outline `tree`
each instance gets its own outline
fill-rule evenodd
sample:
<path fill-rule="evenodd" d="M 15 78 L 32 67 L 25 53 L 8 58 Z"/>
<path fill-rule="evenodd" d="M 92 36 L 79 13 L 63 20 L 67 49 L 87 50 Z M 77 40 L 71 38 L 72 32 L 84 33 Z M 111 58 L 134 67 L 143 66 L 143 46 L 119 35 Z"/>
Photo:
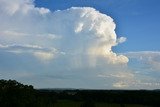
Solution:
<path fill-rule="evenodd" d="M 29 85 L 24 85 L 14 80 L 0 80 L 0 107 L 53 107 L 54 105 L 54 96 L 49 97 L 45 92 L 44 95 L 41 95 L 38 91 L 33 88 L 33 86 Z"/>

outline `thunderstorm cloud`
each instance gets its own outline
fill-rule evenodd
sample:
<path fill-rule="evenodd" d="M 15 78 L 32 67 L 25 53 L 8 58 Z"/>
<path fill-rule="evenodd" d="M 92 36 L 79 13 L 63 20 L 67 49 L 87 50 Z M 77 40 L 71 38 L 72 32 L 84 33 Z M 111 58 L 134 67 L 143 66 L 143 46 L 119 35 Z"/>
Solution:
<path fill-rule="evenodd" d="M 90 7 L 72 7 L 65 10 L 58 10 L 53 12 L 47 8 L 39 7 L 35 7 L 33 0 L 0 0 L 0 58 L 1 62 L 0 67 L 1 78 L 8 78 L 17 79 L 21 81 L 26 82 L 33 84 L 37 87 L 64 87 L 103 88 L 127 88 L 131 85 L 134 85 L 137 81 L 136 74 L 131 71 L 127 66 L 129 59 L 126 54 L 118 54 L 111 49 L 117 45 L 126 41 L 126 37 L 120 37 L 118 38 L 115 31 L 116 25 L 111 17 L 107 15 L 102 13 L 95 9 Z M 135 88 L 134 86 L 130 88 Z"/>

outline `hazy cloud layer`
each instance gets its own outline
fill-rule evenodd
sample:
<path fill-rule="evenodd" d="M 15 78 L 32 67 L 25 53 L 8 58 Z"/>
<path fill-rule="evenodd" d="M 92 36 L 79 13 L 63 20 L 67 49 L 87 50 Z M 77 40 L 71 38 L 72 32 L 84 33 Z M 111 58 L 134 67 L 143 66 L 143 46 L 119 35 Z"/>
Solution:
<path fill-rule="evenodd" d="M 140 65 L 146 66 L 146 68 L 147 70 L 156 72 L 160 72 L 160 52 L 158 51 L 142 51 L 140 52 L 131 52 L 124 54 L 127 56 L 132 59 L 138 60 L 136 61 L 140 63 L 142 64 Z"/>
<path fill-rule="evenodd" d="M 52 13 L 49 9 L 36 7 L 35 8 L 33 0 L 0 0 L 0 60 L 0 68 L 1 78 L 10 78 L 17 79 L 21 81 L 26 82 L 33 84 L 37 87 L 66 87 L 89 88 L 140 88 L 147 87 L 147 85 L 157 80 L 153 80 L 153 76 L 146 75 L 146 77 L 138 74 L 131 68 L 127 66 L 129 59 L 134 59 L 135 56 L 130 53 L 120 55 L 112 51 L 112 47 L 117 45 L 126 41 L 126 38 L 124 37 L 117 38 L 115 30 L 116 25 L 111 17 L 101 13 L 93 8 L 87 7 L 74 7 L 64 10 L 58 10 Z M 160 62 L 157 62 L 152 58 L 146 61 L 152 61 L 151 64 L 156 64 Z M 153 88 L 156 85 L 152 84 Z M 153 69 L 159 69 L 158 67 Z M 144 78 L 150 78 L 145 80 Z"/>

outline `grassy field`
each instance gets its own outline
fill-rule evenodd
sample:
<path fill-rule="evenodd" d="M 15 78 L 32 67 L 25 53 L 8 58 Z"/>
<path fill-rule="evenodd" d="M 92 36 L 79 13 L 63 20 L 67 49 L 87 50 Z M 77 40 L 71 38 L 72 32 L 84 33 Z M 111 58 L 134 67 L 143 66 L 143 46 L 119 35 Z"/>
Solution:
<path fill-rule="evenodd" d="M 79 106 L 83 103 L 82 102 L 78 102 L 67 100 L 59 100 L 58 102 L 57 100 L 57 104 L 56 102 L 54 107 L 81 107 Z M 133 104 L 123 104 L 125 105 L 116 104 L 102 103 L 95 103 L 95 107 L 150 107 L 148 106 Z"/>
<path fill-rule="evenodd" d="M 56 104 L 55 102 L 55 107 L 81 107 L 79 106 L 83 103 L 82 102 L 78 102 L 66 100 L 62 100 L 58 101 Z"/>
<path fill-rule="evenodd" d="M 141 105 L 131 104 L 123 104 L 125 105 L 116 104 L 102 103 L 96 103 L 96 105 L 95 103 L 96 107 L 150 107 L 148 106 Z"/>

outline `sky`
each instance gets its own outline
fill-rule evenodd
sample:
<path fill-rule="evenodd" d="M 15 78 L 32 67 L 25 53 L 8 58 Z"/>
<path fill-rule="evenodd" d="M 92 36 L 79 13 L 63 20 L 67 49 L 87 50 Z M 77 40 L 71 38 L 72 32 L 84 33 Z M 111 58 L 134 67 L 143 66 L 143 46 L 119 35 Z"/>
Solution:
<path fill-rule="evenodd" d="M 160 41 L 159 43 L 160 37 L 160 13 L 159 0 L 79 0 L 4 0 L 0 0 L 0 75 L 0 79 L 14 79 L 25 84 L 30 84 L 37 88 L 74 88 L 97 89 L 160 89 Z"/>

